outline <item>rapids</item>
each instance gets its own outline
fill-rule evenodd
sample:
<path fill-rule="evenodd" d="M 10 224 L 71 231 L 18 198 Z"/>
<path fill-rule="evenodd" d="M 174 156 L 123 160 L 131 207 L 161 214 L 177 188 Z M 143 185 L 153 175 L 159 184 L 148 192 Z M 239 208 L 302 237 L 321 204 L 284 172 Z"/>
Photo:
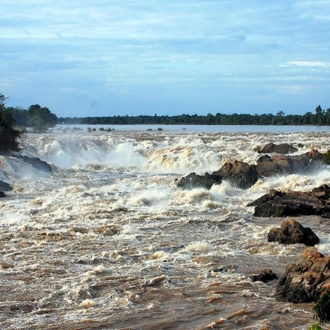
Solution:
<path fill-rule="evenodd" d="M 14 157 L 0 157 L 0 179 L 11 184 L 14 188 L 0 201 L 0 291 L 0 329 L 306 329 L 313 321 L 312 304 L 293 304 L 277 302 L 273 297 L 276 281 L 267 284 L 251 281 L 250 276 L 270 267 L 279 277 L 283 273 L 287 264 L 293 262 L 305 247 L 301 245 L 286 246 L 267 242 L 267 232 L 273 226 L 278 226 L 283 219 L 253 217 L 253 209 L 244 206 L 271 189 L 309 190 L 330 181 L 329 167 L 325 166 L 315 173 L 274 177 L 261 179 L 249 190 L 240 190 L 225 182 L 209 190 L 201 189 L 183 190 L 175 186 L 175 179 L 193 172 L 200 174 L 217 170 L 227 161 L 240 160 L 253 164 L 260 155 L 253 151 L 255 147 L 271 142 L 294 144 L 301 154 L 314 148 L 323 153 L 329 149 L 329 132 L 266 133 L 262 132 L 208 132 L 164 131 L 115 131 L 57 130 L 44 134 L 27 134 L 23 140 L 21 153 L 47 161 L 53 168 L 52 173 L 41 173 Z M 323 254 L 330 254 L 329 226 L 326 220 L 318 217 L 300 217 L 298 221 L 311 228 L 322 240 L 317 247 Z"/>

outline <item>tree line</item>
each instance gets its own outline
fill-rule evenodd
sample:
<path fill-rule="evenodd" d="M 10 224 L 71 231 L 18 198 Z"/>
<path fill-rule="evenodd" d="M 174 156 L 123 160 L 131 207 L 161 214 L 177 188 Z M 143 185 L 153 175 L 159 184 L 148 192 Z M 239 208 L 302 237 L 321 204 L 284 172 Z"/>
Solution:
<path fill-rule="evenodd" d="M 50 127 L 54 127 L 58 122 L 57 116 L 50 111 L 47 107 L 42 107 L 38 104 L 32 105 L 27 109 L 10 107 L 6 107 L 5 104 L 7 98 L 0 92 L 0 154 L 9 154 L 12 152 L 19 150 L 19 139 L 26 130 L 27 126 L 33 130 L 31 131 L 40 132 L 45 131 Z"/>
<path fill-rule="evenodd" d="M 268 114 L 224 114 L 218 113 L 214 115 L 209 113 L 206 115 L 192 115 L 186 114 L 171 116 L 165 115 L 159 116 L 156 114 L 152 116 L 150 115 L 128 116 L 129 115 L 121 116 L 85 117 L 80 118 L 74 117 L 61 117 L 58 119 L 59 123 L 70 124 L 106 125 L 135 125 L 139 124 L 158 125 L 330 125 L 330 108 L 323 110 L 320 105 L 315 108 L 315 113 L 309 112 L 303 115 L 285 115 L 283 111 L 279 111 L 276 115 L 270 113 Z"/>

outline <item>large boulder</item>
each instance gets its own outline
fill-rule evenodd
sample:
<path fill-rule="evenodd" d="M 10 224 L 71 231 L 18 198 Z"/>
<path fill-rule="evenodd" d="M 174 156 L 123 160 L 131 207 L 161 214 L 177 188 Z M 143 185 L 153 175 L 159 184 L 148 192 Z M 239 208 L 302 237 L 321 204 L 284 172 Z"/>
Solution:
<path fill-rule="evenodd" d="M 257 171 L 260 176 L 266 177 L 273 176 L 281 174 L 288 174 L 293 173 L 293 164 L 291 158 L 287 156 L 283 155 L 276 155 L 272 157 L 268 155 L 264 155 L 257 160 L 257 166 L 256 164 Z"/>
<path fill-rule="evenodd" d="M 300 243 L 304 244 L 308 246 L 313 246 L 319 243 L 319 239 L 315 233 L 309 228 L 303 227 L 298 221 L 291 219 L 289 220 L 284 220 L 281 224 L 280 228 L 271 228 L 267 236 L 269 242 L 278 242 L 282 244 L 293 244 Z"/>
<path fill-rule="evenodd" d="M 280 279 L 276 289 L 276 293 L 275 295 L 277 300 L 286 302 L 299 303 L 317 301 L 325 290 L 330 289 L 330 257 L 327 257 L 318 252 L 316 248 L 310 247 L 303 251 L 298 262 L 288 265 L 284 274 Z"/>
<path fill-rule="evenodd" d="M 273 190 L 247 205 L 248 207 L 255 206 L 254 215 L 260 217 L 283 217 L 290 216 L 313 215 L 320 215 L 324 217 L 330 217 L 330 187 L 327 185 L 323 185 L 312 190 L 313 191 L 307 192 L 291 191 L 285 192 Z"/>
<path fill-rule="evenodd" d="M 259 177 L 255 165 L 250 165 L 244 162 L 235 160 L 235 161 L 230 163 L 228 162 L 223 165 L 218 171 L 212 173 L 212 176 L 218 176 L 225 180 L 230 182 L 239 188 L 243 189 L 247 189 L 254 185 L 258 180 Z"/>
<path fill-rule="evenodd" d="M 285 155 L 276 155 L 272 156 L 266 155 L 260 157 L 257 161 L 257 166 L 256 164 L 258 175 L 266 177 L 277 175 L 285 174 L 302 173 L 314 170 L 319 167 L 322 163 L 322 159 L 323 155 L 316 150 L 311 151 L 300 155 L 293 156 Z"/>
<path fill-rule="evenodd" d="M 294 153 L 298 151 L 298 149 L 291 145 L 287 143 L 277 144 L 277 145 L 271 142 L 262 147 L 261 146 L 255 147 L 257 148 L 253 149 L 259 153 L 272 153 L 285 154 L 289 154 Z"/>
<path fill-rule="evenodd" d="M 188 189 L 199 187 L 210 189 L 214 183 L 218 183 L 219 185 L 222 181 L 222 177 L 213 176 L 207 173 L 204 175 L 199 175 L 194 172 L 192 172 L 186 176 L 176 180 L 176 185 L 183 188 Z"/>
<path fill-rule="evenodd" d="M 257 173 L 255 165 L 250 165 L 244 162 L 240 161 L 236 161 L 224 164 L 219 170 L 214 172 L 211 174 L 206 173 L 203 175 L 199 175 L 194 172 L 186 176 L 176 180 L 176 186 L 190 189 L 196 187 L 203 187 L 207 189 L 211 188 L 213 184 L 221 184 L 222 180 L 227 180 L 239 188 L 243 189 L 247 189 L 256 183 L 259 177 Z"/>

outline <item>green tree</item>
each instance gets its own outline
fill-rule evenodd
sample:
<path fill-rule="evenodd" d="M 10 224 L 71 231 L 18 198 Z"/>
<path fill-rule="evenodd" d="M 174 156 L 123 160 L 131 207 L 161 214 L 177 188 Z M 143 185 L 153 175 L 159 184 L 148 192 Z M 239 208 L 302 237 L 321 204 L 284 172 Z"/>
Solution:
<path fill-rule="evenodd" d="M 38 104 L 34 104 L 36 105 L 31 105 L 28 110 L 28 126 L 32 127 L 35 131 L 44 131 L 48 129 L 49 127 L 53 127 L 57 124 L 58 120 L 57 116 L 50 111 L 47 107 L 42 107 Z"/>
<path fill-rule="evenodd" d="M 11 113 L 6 109 L 5 105 L 6 97 L 0 92 L 0 154 L 8 154 L 12 151 L 19 151 L 19 144 L 18 140 L 20 136 L 20 132 L 14 128 L 15 121 Z"/>

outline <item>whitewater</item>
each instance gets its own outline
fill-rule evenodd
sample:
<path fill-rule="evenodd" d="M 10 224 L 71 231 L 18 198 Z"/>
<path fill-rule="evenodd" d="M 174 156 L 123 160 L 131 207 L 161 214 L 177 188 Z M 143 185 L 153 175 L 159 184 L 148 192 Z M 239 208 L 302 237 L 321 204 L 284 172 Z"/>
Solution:
<path fill-rule="evenodd" d="M 253 216 L 254 208 L 245 206 L 272 189 L 307 191 L 330 182 L 329 166 L 324 165 L 315 172 L 263 178 L 247 190 L 239 189 L 224 181 L 208 190 L 201 188 L 185 190 L 176 186 L 175 180 L 192 172 L 199 174 L 216 172 L 225 162 L 238 160 L 253 164 L 261 155 L 253 150 L 270 142 L 291 144 L 298 149 L 297 155 L 315 149 L 323 153 L 330 149 L 330 131 L 301 129 L 293 132 L 286 128 L 272 128 L 222 131 L 214 127 L 210 130 L 192 128 L 171 130 L 165 126 L 161 129 L 120 129 L 105 131 L 60 126 L 50 132 L 41 134 L 29 133 L 23 137 L 21 153 L 30 157 L 37 157 L 53 166 L 50 173 L 39 171 L 19 158 L 0 156 L 0 179 L 14 187 L 0 201 L 0 329 L 265 329 L 307 329 L 313 322 L 313 304 L 295 304 L 279 302 L 273 298 L 277 281 L 266 283 L 251 281 L 250 276 L 258 274 L 265 268 L 270 268 L 279 277 L 283 274 L 287 265 L 295 261 L 304 249 L 305 245 L 283 245 L 267 242 L 267 234 L 270 228 L 281 225 L 282 218 L 258 218 Z M 330 231 L 327 219 L 305 216 L 296 219 L 304 226 L 310 227 L 320 239 L 317 249 L 325 255 L 330 255 Z"/>

